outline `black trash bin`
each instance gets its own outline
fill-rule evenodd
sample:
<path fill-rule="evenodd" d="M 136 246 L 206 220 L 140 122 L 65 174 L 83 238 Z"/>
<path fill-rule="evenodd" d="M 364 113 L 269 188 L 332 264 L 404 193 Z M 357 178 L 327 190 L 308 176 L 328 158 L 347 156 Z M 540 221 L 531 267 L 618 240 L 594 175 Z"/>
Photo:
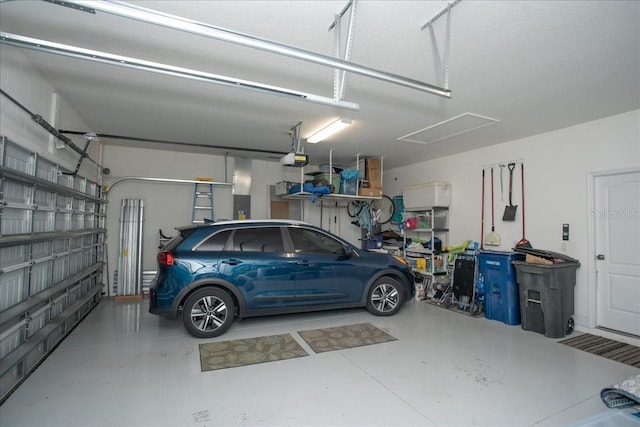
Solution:
<path fill-rule="evenodd" d="M 513 261 L 516 272 L 516 279 L 519 285 L 520 297 L 521 325 L 523 329 L 537 332 L 551 338 L 561 338 L 573 331 L 574 322 L 572 317 L 574 313 L 574 292 L 576 271 L 580 264 L 576 259 L 571 261 L 561 261 L 551 264 L 541 264 L 522 261 Z"/>

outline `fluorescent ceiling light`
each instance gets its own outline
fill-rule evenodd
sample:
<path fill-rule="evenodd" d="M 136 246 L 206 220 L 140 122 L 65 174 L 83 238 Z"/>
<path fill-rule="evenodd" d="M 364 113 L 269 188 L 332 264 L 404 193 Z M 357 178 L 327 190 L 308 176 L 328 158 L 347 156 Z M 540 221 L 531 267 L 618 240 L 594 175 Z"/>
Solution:
<path fill-rule="evenodd" d="M 306 138 L 308 143 L 317 143 L 328 138 L 333 135 L 352 124 L 351 120 L 341 118 L 331 123 L 325 127 L 314 133 L 310 137 Z"/>

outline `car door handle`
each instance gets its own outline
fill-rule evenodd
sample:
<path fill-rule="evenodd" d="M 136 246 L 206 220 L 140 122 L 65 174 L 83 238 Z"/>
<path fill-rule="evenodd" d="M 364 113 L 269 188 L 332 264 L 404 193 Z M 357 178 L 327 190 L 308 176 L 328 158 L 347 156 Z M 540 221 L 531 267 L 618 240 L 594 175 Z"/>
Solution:
<path fill-rule="evenodd" d="M 221 261 L 221 263 L 231 265 L 237 265 L 242 263 L 242 260 L 238 259 L 229 259 Z"/>
<path fill-rule="evenodd" d="M 312 265 L 310 261 L 308 260 L 303 260 L 302 261 L 298 261 L 294 262 L 298 265 L 303 266 L 308 266 Z"/>

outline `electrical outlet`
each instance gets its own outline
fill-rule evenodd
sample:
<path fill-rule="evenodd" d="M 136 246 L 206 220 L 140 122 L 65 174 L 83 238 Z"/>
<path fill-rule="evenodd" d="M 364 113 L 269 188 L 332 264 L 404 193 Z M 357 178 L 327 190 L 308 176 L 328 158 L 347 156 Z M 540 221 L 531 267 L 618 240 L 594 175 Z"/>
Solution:
<path fill-rule="evenodd" d="M 568 241 L 569 239 L 569 224 L 566 224 L 566 223 L 562 225 L 562 240 L 564 241 Z"/>

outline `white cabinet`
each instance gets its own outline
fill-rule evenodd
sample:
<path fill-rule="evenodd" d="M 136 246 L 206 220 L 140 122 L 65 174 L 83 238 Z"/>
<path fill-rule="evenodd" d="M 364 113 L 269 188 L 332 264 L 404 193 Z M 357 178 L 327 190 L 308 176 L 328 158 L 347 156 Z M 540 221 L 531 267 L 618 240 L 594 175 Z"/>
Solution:
<path fill-rule="evenodd" d="M 411 265 L 416 273 L 427 276 L 442 275 L 447 274 L 448 268 L 447 262 L 448 254 L 443 252 L 444 248 L 448 246 L 448 207 L 433 207 L 422 210 L 405 210 L 404 215 L 403 245 L 404 249 L 404 256 Z"/>

